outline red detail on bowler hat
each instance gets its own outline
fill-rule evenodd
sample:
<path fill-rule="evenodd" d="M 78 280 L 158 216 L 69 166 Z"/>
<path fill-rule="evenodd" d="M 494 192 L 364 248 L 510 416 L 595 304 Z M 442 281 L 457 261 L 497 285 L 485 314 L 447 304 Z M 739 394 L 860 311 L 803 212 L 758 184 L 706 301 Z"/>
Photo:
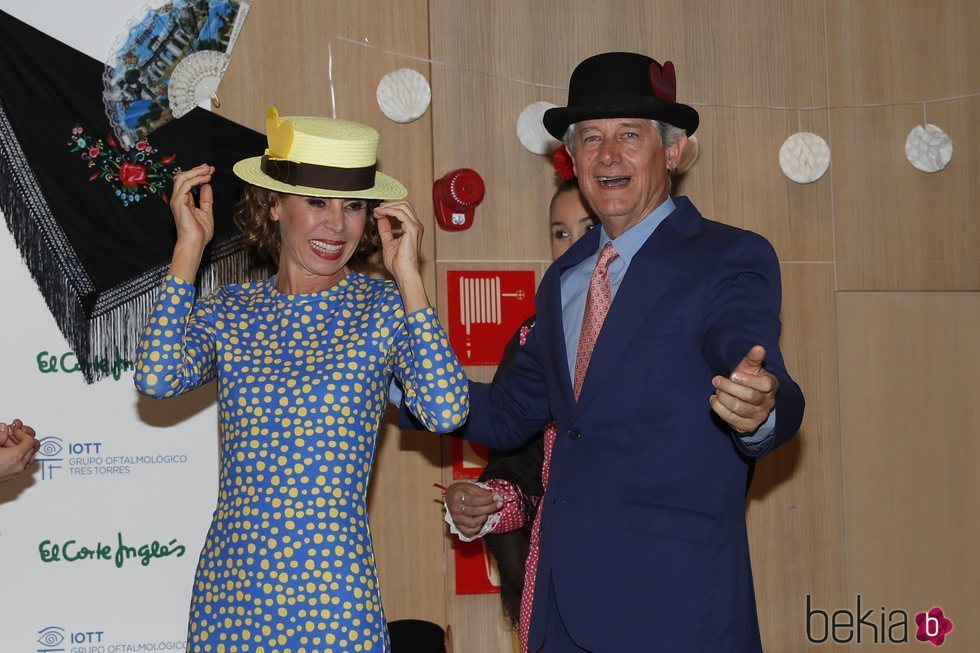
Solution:
<path fill-rule="evenodd" d="M 659 99 L 671 102 L 676 102 L 676 77 L 673 63 L 667 60 L 660 69 L 655 61 L 650 64 L 650 79 L 654 94 Z"/>
<path fill-rule="evenodd" d="M 556 172 L 562 179 L 567 181 L 572 179 L 576 176 L 574 171 L 572 159 L 565 145 L 556 150 L 552 156 L 553 165 Z"/>

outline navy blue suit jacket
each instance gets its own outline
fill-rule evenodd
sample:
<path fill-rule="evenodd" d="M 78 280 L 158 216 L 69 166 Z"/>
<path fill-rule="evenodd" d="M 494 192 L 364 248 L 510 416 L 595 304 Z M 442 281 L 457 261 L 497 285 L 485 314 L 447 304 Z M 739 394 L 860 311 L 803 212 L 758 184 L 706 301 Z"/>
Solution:
<path fill-rule="evenodd" d="M 662 222 L 632 260 L 597 339 L 579 402 L 574 401 L 562 325 L 559 275 L 597 250 L 600 231 L 592 230 L 546 272 L 537 291 L 537 324 L 504 376 L 492 385 L 470 382 L 471 408 L 463 436 L 499 449 L 514 449 L 554 418 L 558 430 L 542 512 L 541 551 L 530 634 L 531 651 L 541 646 L 551 582 L 566 629 L 580 646 L 596 652 L 761 652 L 744 516 L 747 458 L 760 456 L 794 436 L 800 426 L 804 407 L 803 395 L 786 370 L 779 347 L 781 289 L 778 262 L 771 245 L 759 235 L 704 219 L 687 198 L 676 198 L 677 209 Z M 756 343 L 766 347 L 765 368 L 779 379 L 774 435 L 758 449 L 748 448 L 709 408 L 713 375 L 728 375 Z"/>

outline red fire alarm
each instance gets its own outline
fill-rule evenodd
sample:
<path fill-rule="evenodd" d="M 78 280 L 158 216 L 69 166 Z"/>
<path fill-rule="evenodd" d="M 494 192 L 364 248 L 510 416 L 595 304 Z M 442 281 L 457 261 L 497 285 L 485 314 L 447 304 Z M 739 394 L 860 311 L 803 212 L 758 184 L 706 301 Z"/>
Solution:
<path fill-rule="evenodd" d="M 482 202 L 485 194 L 484 182 L 476 171 L 466 168 L 462 168 L 450 172 L 434 183 L 433 192 L 433 201 L 438 225 L 444 230 L 455 231 L 464 230 L 472 226 L 475 208 Z"/>

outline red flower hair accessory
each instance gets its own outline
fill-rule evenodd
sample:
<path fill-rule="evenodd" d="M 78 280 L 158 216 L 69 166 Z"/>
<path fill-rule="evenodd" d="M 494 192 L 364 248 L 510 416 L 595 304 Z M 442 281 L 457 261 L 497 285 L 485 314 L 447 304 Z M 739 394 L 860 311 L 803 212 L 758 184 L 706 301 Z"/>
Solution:
<path fill-rule="evenodd" d="M 565 145 L 556 150 L 552 156 L 553 165 L 556 172 L 563 180 L 567 181 L 576 178 L 574 170 L 572 158 Z"/>

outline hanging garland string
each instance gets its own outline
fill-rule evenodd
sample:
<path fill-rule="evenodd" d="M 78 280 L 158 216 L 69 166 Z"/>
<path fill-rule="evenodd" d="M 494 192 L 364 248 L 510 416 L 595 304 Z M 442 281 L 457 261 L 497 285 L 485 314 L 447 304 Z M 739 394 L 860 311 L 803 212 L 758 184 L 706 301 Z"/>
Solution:
<path fill-rule="evenodd" d="M 868 103 L 816 105 L 795 107 L 789 106 L 688 101 L 689 105 L 700 108 L 716 108 L 785 111 L 797 111 L 799 131 L 788 138 L 780 152 L 780 164 L 785 174 L 798 183 L 809 183 L 821 177 L 829 165 L 829 147 L 820 135 L 802 131 L 802 112 L 841 109 L 854 109 L 908 106 L 921 106 L 923 113 L 922 124 L 914 127 L 906 139 L 906 157 L 915 168 L 924 172 L 937 172 L 947 165 L 952 155 L 952 139 L 937 126 L 928 123 L 926 105 L 976 98 L 980 97 L 980 91 L 922 100 Z M 377 50 L 384 54 L 530 87 L 534 89 L 567 90 L 567 86 L 553 85 L 500 75 L 434 59 L 388 49 L 373 44 L 366 38 L 356 39 L 336 34 L 332 40 L 354 46 Z M 333 76 L 333 45 L 328 41 L 328 78 L 332 115 L 336 118 L 336 100 Z M 524 142 L 530 138 L 533 142 L 535 134 L 522 134 L 521 141 L 530 151 L 537 153 L 542 146 L 536 142 L 530 147 Z M 524 110 L 532 109 L 532 104 Z"/>
<path fill-rule="evenodd" d="M 813 111 L 837 109 L 874 108 L 882 107 L 925 105 L 980 97 L 980 91 L 970 93 L 922 100 L 915 100 L 890 102 L 801 106 L 797 107 L 774 105 L 719 103 L 688 101 L 689 105 L 702 108 L 722 108 L 791 111 Z M 366 48 L 378 50 L 382 53 L 415 61 L 480 75 L 512 83 L 544 89 L 562 90 L 567 91 L 567 86 L 546 84 L 523 79 L 504 76 L 433 59 L 387 49 L 373 44 L 366 37 L 359 40 L 335 34 L 334 39 L 339 42 Z M 332 52 L 328 44 L 328 54 L 331 66 L 331 85 L 332 83 Z"/>

